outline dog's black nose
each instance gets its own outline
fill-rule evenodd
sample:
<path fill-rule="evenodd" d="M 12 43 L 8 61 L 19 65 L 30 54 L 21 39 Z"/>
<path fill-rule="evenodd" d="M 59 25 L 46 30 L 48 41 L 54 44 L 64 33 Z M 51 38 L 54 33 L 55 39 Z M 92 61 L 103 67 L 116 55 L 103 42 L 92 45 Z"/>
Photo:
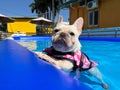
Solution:
<path fill-rule="evenodd" d="M 62 33 L 64 32 L 60 33 L 60 37 L 66 37 L 66 33 Z"/>

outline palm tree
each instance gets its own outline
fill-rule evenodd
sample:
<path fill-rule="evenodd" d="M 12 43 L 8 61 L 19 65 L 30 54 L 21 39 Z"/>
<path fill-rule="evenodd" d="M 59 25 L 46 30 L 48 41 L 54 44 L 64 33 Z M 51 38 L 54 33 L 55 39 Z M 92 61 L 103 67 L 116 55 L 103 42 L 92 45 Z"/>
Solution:
<path fill-rule="evenodd" d="M 32 9 L 31 10 L 33 14 L 35 10 L 36 14 L 37 12 L 38 17 L 43 16 L 44 16 L 44 13 L 48 12 L 48 6 L 46 2 L 46 0 L 33 0 L 35 1 L 28 6 Z"/>
<path fill-rule="evenodd" d="M 58 6 L 63 3 L 63 0 L 47 0 L 49 4 L 50 12 L 52 12 L 52 18 L 54 23 L 55 16 L 58 14 L 59 16 L 60 12 L 60 8 Z"/>
<path fill-rule="evenodd" d="M 52 13 L 52 17 L 53 23 L 56 15 L 57 14 L 59 14 L 60 10 L 60 8 L 58 8 L 58 4 L 59 6 L 62 2 L 63 4 L 63 0 L 33 0 L 35 1 L 28 6 L 31 8 L 32 14 L 35 10 L 38 15 L 38 17 L 42 16 L 46 17 L 46 15 L 48 19 L 51 19 L 51 11 Z M 45 15 L 45 13 L 46 13 L 46 14 Z"/>

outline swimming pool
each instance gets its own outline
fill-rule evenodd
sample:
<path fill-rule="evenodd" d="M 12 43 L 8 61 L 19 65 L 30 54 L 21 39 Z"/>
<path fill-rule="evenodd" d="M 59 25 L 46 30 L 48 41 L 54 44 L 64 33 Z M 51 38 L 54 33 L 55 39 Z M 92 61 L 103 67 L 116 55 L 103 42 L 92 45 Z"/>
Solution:
<path fill-rule="evenodd" d="M 89 57 L 89 58 L 98 62 L 99 62 L 98 68 L 99 68 L 102 73 L 103 77 L 108 84 L 110 85 L 110 89 L 108 90 L 120 90 L 120 69 L 119 71 L 120 62 L 119 57 L 120 59 L 120 42 L 101 41 L 82 40 L 80 40 L 80 41 L 82 45 L 82 51 L 86 53 Z M 50 38 L 41 38 L 38 40 L 28 40 L 24 39 L 19 41 L 18 42 L 27 48 L 34 52 L 35 51 L 42 51 L 42 49 L 47 48 L 45 47 L 51 46 L 51 42 Z M 81 73 L 81 78 L 79 80 L 91 87 L 94 89 L 92 90 L 105 90 L 100 86 L 99 85 L 99 81 L 95 79 L 96 78 L 90 76 L 85 73 Z"/>

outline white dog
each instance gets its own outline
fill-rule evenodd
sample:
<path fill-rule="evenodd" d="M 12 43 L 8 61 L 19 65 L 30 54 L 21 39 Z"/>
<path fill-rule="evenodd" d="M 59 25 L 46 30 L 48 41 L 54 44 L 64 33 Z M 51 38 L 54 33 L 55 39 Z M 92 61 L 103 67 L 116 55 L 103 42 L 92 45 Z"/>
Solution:
<path fill-rule="evenodd" d="M 65 71 L 70 72 L 74 70 L 75 72 L 76 70 L 76 78 L 79 78 L 79 72 L 87 70 L 89 72 L 98 79 L 99 79 L 101 83 L 104 88 L 108 88 L 108 86 L 103 80 L 101 74 L 97 68 L 95 67 L 97 64 L 97 63 L 90 60 L 88 58 L 85 54 L 81 52 L 81 45 L 78 39 L 82 31 L 83 22 L 83 18 L 79 18 L 74 22 L 75 23 L 71 25 L 63 24 L 62 21 L 62 17 L 59 17 L 58 23 L 57 24 L 53 31 L 52 40 L 52 45 L 51 47 L 44 50 L 47 54 L 45 54 L 37 52 L 36 53 L 40 58 L 45 60 L 52 64 L 58 68 Z"/>

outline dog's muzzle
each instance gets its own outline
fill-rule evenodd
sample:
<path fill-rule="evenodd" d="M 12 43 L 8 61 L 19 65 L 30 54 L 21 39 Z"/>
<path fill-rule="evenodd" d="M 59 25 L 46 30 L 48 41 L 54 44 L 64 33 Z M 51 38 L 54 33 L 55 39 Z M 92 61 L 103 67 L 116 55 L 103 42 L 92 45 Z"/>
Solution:
<path fill-rule="evenodd" d="M 67 34 L 62 32 L 61 34 L 60 32 L 60 37 L 63 38 L 64 38 L 68 35 Z"/>

